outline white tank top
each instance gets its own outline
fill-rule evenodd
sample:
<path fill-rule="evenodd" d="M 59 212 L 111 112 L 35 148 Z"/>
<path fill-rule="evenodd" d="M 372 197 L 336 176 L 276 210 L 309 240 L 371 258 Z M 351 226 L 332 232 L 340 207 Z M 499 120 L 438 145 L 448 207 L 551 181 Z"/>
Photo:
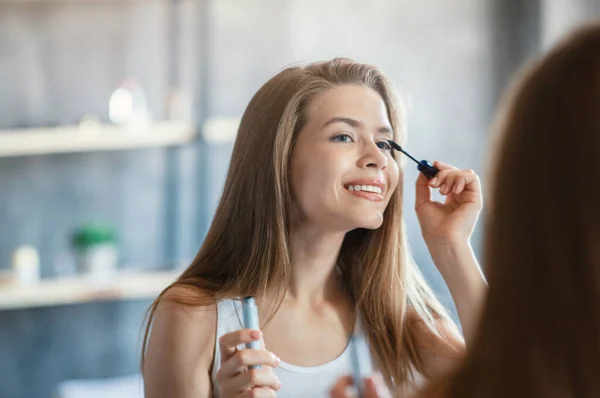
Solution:
<path fill-rule="evenodd" d="M 283 387 L 276 394 L 278 398 L 329 398 L 329 391 L 341 376 L 351 374 L 351 359 L 348 345 L 339 356 L 331 361 L 321 365 L 310 367 L 297 366 L 281 361 L 279 367 L 275 368 L 274 372 L 281 382 Z M 220 398 L 216 377 L 220 362 L 219 338 L 223 335 L 243 328 L 241 302 L 237 300 L 228 299 L 217 302 L 217 335 L 214 359 L 211 377 L 213 388 L 213 398 Z"/>

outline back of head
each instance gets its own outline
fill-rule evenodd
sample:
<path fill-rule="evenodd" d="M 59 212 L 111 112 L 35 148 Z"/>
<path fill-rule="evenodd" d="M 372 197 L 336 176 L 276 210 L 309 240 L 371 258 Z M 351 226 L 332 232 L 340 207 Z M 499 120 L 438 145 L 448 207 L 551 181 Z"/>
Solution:
<path fill-rule="evenodd" d="M 463 368 L 453 382 L 450 397 L 599 397 L 600 389 L 597 373 L 600 368 L 600 208 L 597 201 L 600 196 L 600 24 L 594 24 L 579 30 L 526 70 L 508 95 L 498 125 L 498 139 L 489 199 L 485 253 L 485 263 L 490 287 L 478 337 Z"/>

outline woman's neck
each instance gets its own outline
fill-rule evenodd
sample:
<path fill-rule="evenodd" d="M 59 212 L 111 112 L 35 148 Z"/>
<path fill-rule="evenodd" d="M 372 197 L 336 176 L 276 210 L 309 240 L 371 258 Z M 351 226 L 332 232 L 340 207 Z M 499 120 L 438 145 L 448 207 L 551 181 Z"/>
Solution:
<path fill-rule="evenodd" d="M 291 237 L 291 263 L 292 273 L 286 294 L 286 300 L 292 301 L 301 306 L 317 306 L 324 301 L 339 295 L 342 289 L 340 281 L 340 276 L 336 268 L 339 253 L 346 233 L 339 233 L 323 232 L 315 228 L 305 227 L 303 228 L 295 228 Z"/>

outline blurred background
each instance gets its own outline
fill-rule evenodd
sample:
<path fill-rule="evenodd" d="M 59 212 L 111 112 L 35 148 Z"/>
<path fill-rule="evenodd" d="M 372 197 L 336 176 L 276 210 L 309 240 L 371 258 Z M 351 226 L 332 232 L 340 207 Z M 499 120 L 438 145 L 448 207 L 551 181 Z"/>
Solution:
<path fill-rule="evenodd" d="M 253 93 L 270 77 L 288 64 L 342 56 L 377 65 L 389 76 L 410 103 L 408 148 L 419 158 L 437 159 L 480 172 L 484 186 L 490 121 L 510 75 L 532 56 L 539 54 L 573 26 L 600 13 L 600 0 L 419 0 L 0 0 L 0 398 L 141 397 L 138 375 L 141 319 L 155 296 L 189 263 L 202 243 L 221 191 L 239 118 Z M 445 304 L 454 311 L 448 292 L 425 249 L 413 210 L 415 170 L 410 166 L 406 173 L 406 209 L 411 244 L 419 264 Z M 482 220 L 472 242 L 480 255 Z"/>

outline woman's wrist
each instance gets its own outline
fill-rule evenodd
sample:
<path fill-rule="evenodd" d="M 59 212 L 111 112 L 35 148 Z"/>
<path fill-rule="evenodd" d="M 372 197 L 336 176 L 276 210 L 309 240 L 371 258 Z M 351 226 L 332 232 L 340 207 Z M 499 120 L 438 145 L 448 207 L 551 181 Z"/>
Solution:
<path fill-rule="evenodd" d="M 434 262 L 444 277 L 447 271 L 457 271 L 457 268 L 471 268 L 476 262 L 469 238 L 461 238 L 444 237 L 446 238 L 425 239 L 430 254 Z"/>
<path fill-rule="evenodd" d="M 429 244 L 428 247 L 433 260 L 445 281 L 451 291 L 461 292 L 471 290 L 470 288 L 486 283 L 483 275 L 470 243 L 468 239 L 450 240 L 437 241 L 433 244 Z"/>

